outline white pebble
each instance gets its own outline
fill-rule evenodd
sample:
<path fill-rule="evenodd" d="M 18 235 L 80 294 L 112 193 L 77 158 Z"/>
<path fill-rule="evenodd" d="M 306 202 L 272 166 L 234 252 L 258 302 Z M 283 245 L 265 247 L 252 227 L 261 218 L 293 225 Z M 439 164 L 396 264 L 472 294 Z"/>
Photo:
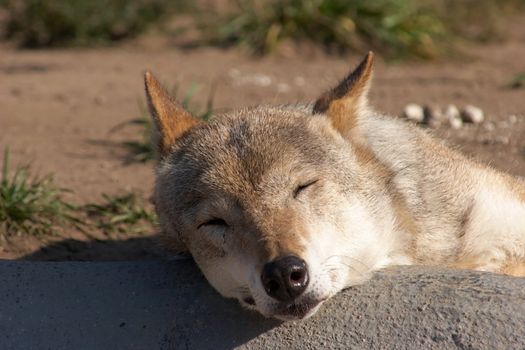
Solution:
<path fill-rule="evenodd" d="M 427 120 L 430 119 L 434 119 L 441 120 L 443 117 L 443 113 L 441 109 L 438 105 L 431 104 L 424 107 L 425 117 Z"/>
<path fill-rule="evenodd" d="M 510 115 L 509 118 L 509 122 L 512 124 L 514 124 L 518 122 L 518 117 L 515 115 Z"/>
<path fill-rule="evenodd" d="M 289 91 L 290 91 L 290 86 L 286 83 L 278 83 L 277 86 L 277 91 L 280 93 L 285 93 Z"/>
<path fill-rule="evenodd" d="M 461 128 L 463 123 L 461 117 L 460 118 L 460 113 L 458 109 L 455 105 L 451 104 L 446 108 L 444 113 L 445 117 L 448 121 L 448 122 L 453 129 L 459 129 Z"/>
<path fill-rule="evenodd" d="M 403 111 L 403 116 L 408 119 L 415 122 L 422 123 L 424 120 L 424 109 L 420 105 L 413 103 L 406 105 Z"/>
<path fill-rule="evenodd" d="M 475 106 L 471 105 L 466 105 L 461 114 L 465 122 L 478 124 L 483 122 L 484 118 L 484 115 L 483 110 Z"/>
<path fill-rule="evenodd" d="M 250 85 L 254 85 L 263 87 L 267 87 L 273 84 L 272 78 L 265 74 L 259 73 L 242 75 L 239 71 L 235 69 L 231 69 L 228 74 L 232 80 L 233 84 L 237 86 Z"/>
<path fill-rule="evenodd" d="M 260 86 L 268 86 L 272 84 L 272 79 L 268 75 L 260 73 L 256 74 L 255 74 L 251 77 L 254 84 Z"/>
<path fill-rule="evenodd" d="M 450 126 L 454 129 L 459 129 L 462 127 L 463 123 L 462 119 L 458 116 L 453 116 L 448 119 Z"/>
<path fill-rule="evenodd" d="M 440 126 L 443 121 L 443 113 L 441 109 L 438 105 L 431 104 L 424 107 L 424 121 L 430 126 L 435 128 Z"/>
<path fill-rule="evenodd" d="M 449 105 L 448 105 L 444 112 L 445 116 L 446 119 L 450 121 L 452 119 L 454 119 L 460 117 L 460 113 L 458 109 L 455 105 L 451 104 Z"/>

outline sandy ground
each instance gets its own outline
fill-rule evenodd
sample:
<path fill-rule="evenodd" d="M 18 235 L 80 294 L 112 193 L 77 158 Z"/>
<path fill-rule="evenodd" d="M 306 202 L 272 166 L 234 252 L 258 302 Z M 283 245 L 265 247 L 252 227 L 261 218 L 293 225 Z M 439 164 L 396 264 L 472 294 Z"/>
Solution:
<path fill-rule="evenodd" d="M 206 48 L 187 50 L 157 45 L 142 40 L 116 48 L 80 50 L 18 51 L 5 47 L 0 48 L 0 151 L 9 146 L 14 162 L 29 163 L 40 174 L 54 173 L 57 184 L 74 191 L 67 196 L 76 203 L 98 202 L 103 193 L 117 194 L 133 190 L 148 199 L 153 183 L 153 163 L 130 162 L 130 155 L 121 142 L 140 139 L 140 129 L 129 127 L 110 132 L 118 125 L 140 116 L 139 101 L 144 101 L 142 75 L 145 69 L 151 69 L 168 86 L 179 85 L 179 91 L 187 91 L 194 83 L 203 87 L 196 93 L 195 102 L 205 103 L 211 83 L 216 85 L 214 108 L 220 110 L 261 103 L 273 104 L 311 100 L 342 77 L 360 58 L 359 54 L 346 57 L 329 57 L 318 53 L 279 55 L 256 59 L 233 50 Z M 505 84 L 516 74 L 525 71 L 525 26 L 516 25 L 512 35 L 506 42 L 466 48 L 467 54 L 459 59 L 424 62 L 391 63 L 378 57 L 371 96 L 372 103 L 377 109 L 396 116 L 407 103 L 434 104 L 444 107 L 451 103 L 461 106 L 473 104 L 483 108 L 487 120 L 481 125 L 471 125 L 458 130 L 443 126 L 434 131 L 437 135 L 446 139 L 448 143 L 474 157 L 517 175 L 525 176 L 525 89 L 508 89 Z M 94 233 L 96 241 L 72 229 L 70 234 L 51 238 L 13 237 L 0 243 L 0 258 L 61 259 L 135 259 L 155 256 L 150 238 L 120 235 L 110 240 Z"/>

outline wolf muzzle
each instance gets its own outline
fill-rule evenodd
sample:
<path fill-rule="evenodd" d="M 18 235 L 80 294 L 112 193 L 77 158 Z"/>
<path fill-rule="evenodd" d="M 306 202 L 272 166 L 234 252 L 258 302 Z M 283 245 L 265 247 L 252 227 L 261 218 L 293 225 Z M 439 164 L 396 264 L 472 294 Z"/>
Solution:
<path fill-rule="evenodd" d="M 291 302 L 302 294 L 307 288 L 309 281 L 308 267 L 305 261 L 295 256 L 284 256 L 264 265 L 261 277 L 262 285 L 269 296 L 281 302 Z"/>

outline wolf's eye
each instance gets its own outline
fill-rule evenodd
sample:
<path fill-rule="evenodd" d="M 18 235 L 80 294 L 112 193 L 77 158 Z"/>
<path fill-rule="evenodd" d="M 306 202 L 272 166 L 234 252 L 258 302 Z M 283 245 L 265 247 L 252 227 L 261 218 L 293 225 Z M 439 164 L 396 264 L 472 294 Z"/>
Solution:
<path fill-rule="evenodd" d="M 213 218 L 199 225 L 198 228 L 199 230 L 201 227 L 210 226 L 220 226 L 227 227 L 228 225 L 223 219 L 219 218 Z"/>
<path fill-rule="evenodd" d="M 296 187 L 293 193 L 293 197 L 295 198 L 303 191 L 309 187 L 319 181 L 317 180 L 313 180 L 301 185 L 300 185 Z"/>

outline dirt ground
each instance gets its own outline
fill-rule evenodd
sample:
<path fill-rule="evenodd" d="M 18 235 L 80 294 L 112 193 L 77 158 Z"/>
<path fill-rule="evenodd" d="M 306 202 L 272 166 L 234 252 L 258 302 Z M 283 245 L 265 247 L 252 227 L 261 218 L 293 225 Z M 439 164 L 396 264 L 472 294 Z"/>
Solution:
<path fill-rule="evenodd" d="M 142 75 L 145 69 L 152 69 L 168 87 L 177 84 L 183 92 L 196 83 L 202 87 L 196 95 L 196 102 L 205 103 L 211 83 L 216 85 L 214 108 L 219 111 L 242 106 L 263 103 L 275 104 L 311 100 L 339 79 L 358 62 L 361 56 L 333 57 L 311 50 L 307 53 L 285 52 L 262 58 L 253 58 L 233 49 L 200 48 L 185 50 L 153 40 L 142 39 L 119 47 L 100 49 L 22 51 L 0 46 L 0 151 L 9 146 L 14 163 L 31 163 L 32 168 L 40 174 L 55 173 L 56 184 L 74 191 L 67 196 L 76 203 L 99 202 L 103 193 L 117 194 L 133 190 L 148 199 L 153 183 L 153 163 L 132 162 L 128 151 L 121 142 L 140 139 L 140 129 L 129 127 L 112 132 L 114 127 L 140 116 L 139 101 L 144 101 Z M 445 125 L 435 130 L 436 134 L 458 149 L 493 166 L 525 177 L 525 88 L 511 89 L 505 86 L 513 76 L 525 70 L 525 26 L 520 25 L 521 18 L 513 27 L 512 34 L 505 42 L 467 47 L 463 57 L 429 62 L 388 62 L 378 57 L 370 100 L 377 109 L 398 116 L 407 103 L 434 104 L 444 107 L 452 103 L 460 107 L 470 103 L 482 107 L 487 117 L 482 125 L 469 125 L 457 130 Z M 155 257 L 159 254 L 151 234 L 139 236 L 123 235 L 104 237 L 96 233 L 90 236 L 72 230 L 70 234 L 52 238 L 13 237 L 0 241 L 0 258 L 109 260 L 118 259 L 142 259 Z"/>

